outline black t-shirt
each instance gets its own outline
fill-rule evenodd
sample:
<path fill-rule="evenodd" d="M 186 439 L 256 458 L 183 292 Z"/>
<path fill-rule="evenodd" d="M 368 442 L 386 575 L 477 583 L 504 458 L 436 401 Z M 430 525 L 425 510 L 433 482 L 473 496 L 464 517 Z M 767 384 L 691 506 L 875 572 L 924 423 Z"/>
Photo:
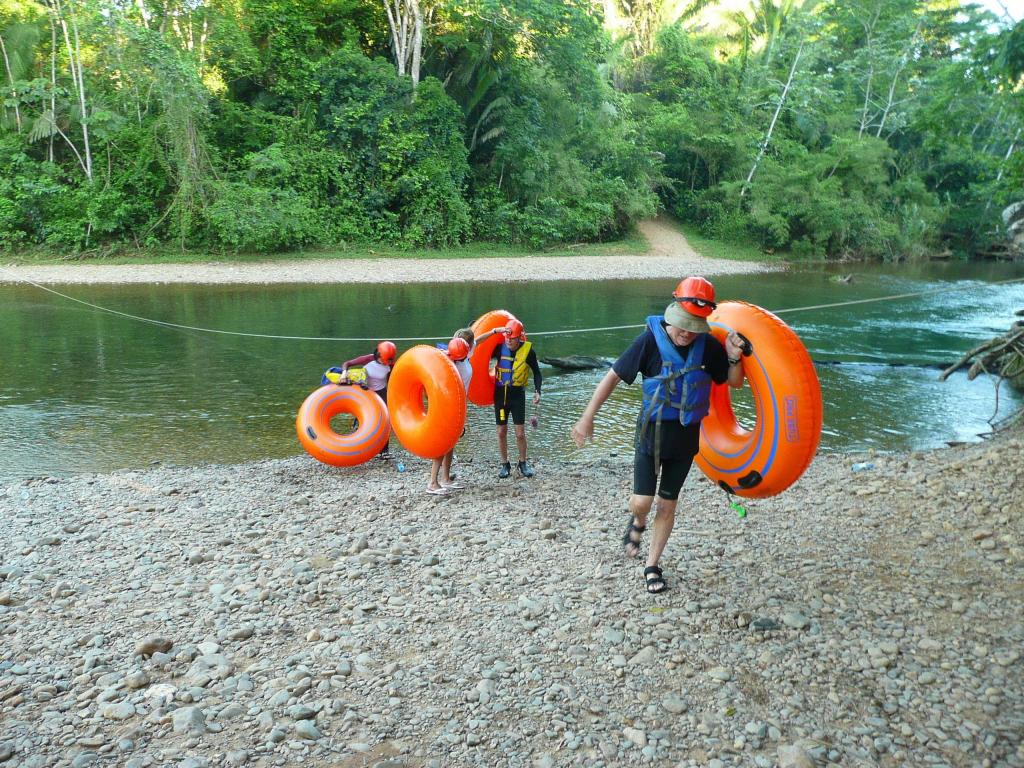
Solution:
<path fill-rule="evenodd" d="M 645 329 L 611 367 L 625 383 L 632 384 L 639 373 L 647 378 L 661 374 L 663 361 L 654 336 L 649 329 Z M 678 420 L 666 420 L 661 423 L 661 442 L 659 453 L 662 460 L 696 455 L 699 445 L 699 423 L 684 427 Z M 708 373 L 717 385 L 727 382 L 729 370 L 728 358 L 723 345 L 709 333 L 705 342 L 701 368 Z M 653 424 L 642 431 L 644 439 L 640 443 L 639 450 L 644 453 L 653 453 L 653 438 L 655 431 Z M 673 345 L 684 360 L 689 356 L 690 345 L 682 346 Z"/>

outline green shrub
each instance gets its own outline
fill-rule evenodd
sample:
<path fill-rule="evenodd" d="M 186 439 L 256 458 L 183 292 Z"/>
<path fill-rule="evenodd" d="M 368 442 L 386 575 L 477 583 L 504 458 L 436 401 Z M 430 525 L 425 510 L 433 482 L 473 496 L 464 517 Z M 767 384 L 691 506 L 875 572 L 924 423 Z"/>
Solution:
<path fill-rule="evenodd" d="M 471 208 L 471 223 L 474 234 L 479 239 L 496 243 L 509 242 L 520 242 L 519 237 L 522 216 L 519 207 L 507 198 L 495 184 L 482 184 L 477 190 L 470 202 Z"/>
<path fill-rule="evenodd" d="M 19 168 L 23 154 L 20 149 L 20 143 L 12 137 L 0 138 L 0 248 L 11 248 L 28 240 L 31 228 L 28 220 L 22 188 L 24 180 Z"/>
<path fill-rule="evenodd" d="M 0 181 L 0 249 L 12 248 L 21 244 L 26 240 L 27 234 L 22 227 L 21 211 L 18 205 L 10 196 L 9 185 L 4 181 Z"/>
<path fill-rule="evenodd" d="M 340 163 L 340 178 L 346 195 L 354 196 L 363 213 L 364 224 L 359 227 L 371 239 L 394 240 L 410 245 L 450 246 L 465 241 L 472 232 L 470 208 L 465 198 L 465 182 L 469 170 L 461 110 L 435 78 L 422 79 L 413 95 L 410 81 L 397 76 L 392 64 L 382 59 L 370 59 L 357 51 L 345 49 L 333 56 L 321 69 L 321 97 L 318 121 Z"/>
<path fill-rule="evenodd" d="M 329 239 L 325 222 L 328 212 L 313 207 L 308 199 L 290 189 L 276 190 L 253 186 L 239 182 L 220 182 L 215 185 L 216 197 L 206 211 L 207 234 L 213 242 L 236 251 L 262 251 L 271 252 L 295 248 Z"/>

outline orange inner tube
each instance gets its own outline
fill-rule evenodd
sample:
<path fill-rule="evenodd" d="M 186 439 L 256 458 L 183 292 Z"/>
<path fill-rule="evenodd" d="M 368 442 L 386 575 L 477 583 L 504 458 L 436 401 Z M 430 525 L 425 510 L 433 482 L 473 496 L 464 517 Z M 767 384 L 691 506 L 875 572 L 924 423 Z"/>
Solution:
<path fill-rule="evenodd" d="M 401 444 L 412 453 L 424 458 L 432 459 L 441 457 L 455 446 L 465 427 L 466 415 L 466 393 L 461 377 L 454 365 L 445 353 L 435 347 L 419 345 L 408 350 L 399 357 L 390 375 L 388 387 L 388 405 L 392 427 Z"/>
<path fill-rule="evenodd" d="M 490 361 L 494 350 L 504 342 L 504 335 L 496 334 L 476 346 L 470 358 L 473 373 L 470 383 L 469 398 L 472 403 L 479 406 L 493 405 L 494 399 L 495 377 L 490 371 Z M 470 327 L 476 337 L 496 328 L 504 327 L 516 317 L 507 311 L 498 309 L 484 314 Z"/>
<path fill-rule="evenodd" d="M 331 384 L 319 388 L 307 397 L 300 408 L 296 420 L 296 429 L 300 443 L 311 456 L 324 463 L 336 466 L 354 466 L 365 462 L 379 453 L 388 440 L 391 428 L 386 405 L 376 393 L 351 385 L 340 386 Z M 359 424 L 353 433 L 342 435 L 331 429 L 331 419 L 342 413 L 351 414 Z"/>
<path fill-rule="evenodd" d="M 732 408 L 728 384 L 712 385 L 710 413 L 701 422 L 700 452 L 695 460 L 703 472 L 714 482 L 740 496 L 762 498 L 779 494 L 796 482 L 810 464 L 816 452 L 821 434 L 823 413 L 820 386 L 813 363 L 803 344 L 789 326 L 775 315 L 759 307 L 743 302 L 723 302 L 708 319 L 713 335 L 723 343 L 728 332 L 734 330 L 750 339 L 754 352 L 743 359 L 744 375 L 753 395 L 757 422 L 752 430 L 746 430 L 737 421 Z"/>

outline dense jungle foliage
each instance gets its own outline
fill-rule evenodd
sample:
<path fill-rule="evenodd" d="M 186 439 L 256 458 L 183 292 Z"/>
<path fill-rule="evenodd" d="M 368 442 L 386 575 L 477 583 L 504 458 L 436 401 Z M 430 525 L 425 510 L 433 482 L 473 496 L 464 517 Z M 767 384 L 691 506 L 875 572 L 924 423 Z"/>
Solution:
<path fill-rule="evenodd" d="M 1022 196 L 1024 30 L 988 11 L 951 0 L 745 0 L 747 7 L 705 0 L 407 0 L 0 0 L 0 249 L 102 250 L 117 245 L 272 251 L 353 241 L 448 246 L 476 240 L 533 245 L 614 239 L 661 206 L 709 236 L 802 255 L 906 258 L 948 249 L 963 254 L 981 252 L 1003 236 L 1000 211 Z"/>

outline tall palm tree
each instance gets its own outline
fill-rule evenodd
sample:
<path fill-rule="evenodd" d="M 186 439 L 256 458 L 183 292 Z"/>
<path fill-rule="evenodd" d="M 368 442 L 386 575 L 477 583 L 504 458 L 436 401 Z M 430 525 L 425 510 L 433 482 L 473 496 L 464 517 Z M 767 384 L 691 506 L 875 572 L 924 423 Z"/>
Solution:
<path fill-rule="evenodd" d="M 653 52 L 658 34 L 662 28 L 694 18 L 706 8 L 717 4 L 721 0 L 604 0 L 606 25 L 610 27 L 613 35 L 625 33 L 631 37 L 634 58 L 640 58 Z"/>
<path fill-rule="evenodd" d="M 2 92 L 5 96 L 10 95 L 12 103 L 11 111 L 14 117 L 15 126 L 18 133 L 22 131 L 23 120 L 18 99 L 18 82 L 27 79 L 30 75 L 33 49 L 40 37 L 40 29 L 37 25 L 21 22 L 14 22 L 0 30 L 0 81 L 6 81 Z M 8 109 L 4 108 L 0 115 L 6 117 Z"/>
<path fill-rule="evenodd" d="M 763 64 L 770 67 L 776 45 L 788 23 L 796 12 L 809 10 L 815 4 L 814 0 L 751 0 L 748 10 L 732 12 L 726 16 L 739 30 L 733 39 L 741 44 L 744 65 L 751 50 L 759 46 L 763 52 Z"/>
<path fill-rule="evenodd" d="M 514 27 L 507 19 L 485 19 L 476 19 L 473 24 L 459 30 L 437 35 L 435 40 L 440 49 L 434 59 L 440 69 L 435 74 L 443 78 L 447 93 L 458 102 L 463 109 L 469 133 L 466 137 L 470 152 L 485 151 L 506 131 L 502 119 L 512 102 L 506 91 L 506 79 L 511 60 L 508 51 L 514 44 Z"/>

